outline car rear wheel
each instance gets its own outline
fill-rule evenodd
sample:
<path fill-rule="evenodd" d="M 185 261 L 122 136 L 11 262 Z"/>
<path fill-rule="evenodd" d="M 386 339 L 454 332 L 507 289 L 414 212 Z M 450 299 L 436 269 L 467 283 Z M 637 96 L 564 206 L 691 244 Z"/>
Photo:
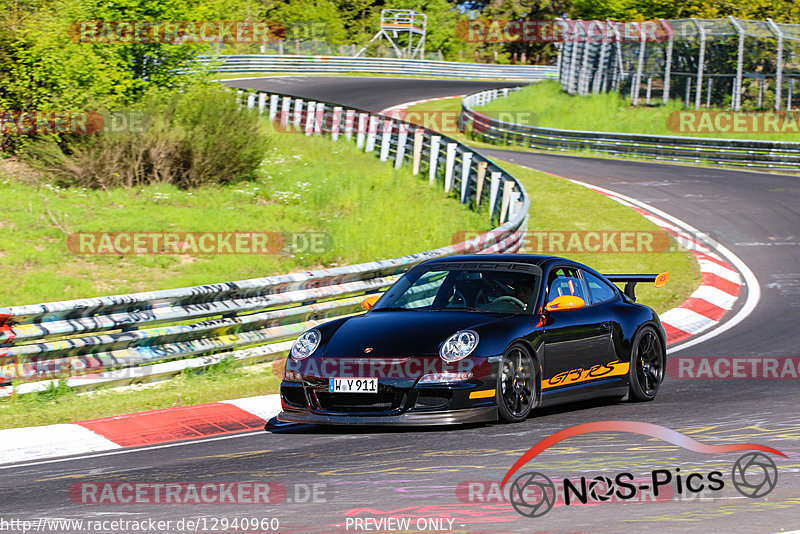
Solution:
<path fill-rule="evenodd" d="M 655 397 L 663 379 L 665 364 L 664 351 L 657 333 L 652 327 L 646 326 L 639 331 L 634 340 L 629 375 L 629 399 L 635 402 L 652 401 Z"/>
<path fill-rule="evenodd" d="M 522 344 L 514 344 L 507 349 L 501 360 L 498 372 L 498 381 L 496 397 L 501 422 L 514 423 L 524 421 L 530 413 L 535 403 L 535 396 L 537 389 L 538 374 L 532 358 L 528 350 Z"/>

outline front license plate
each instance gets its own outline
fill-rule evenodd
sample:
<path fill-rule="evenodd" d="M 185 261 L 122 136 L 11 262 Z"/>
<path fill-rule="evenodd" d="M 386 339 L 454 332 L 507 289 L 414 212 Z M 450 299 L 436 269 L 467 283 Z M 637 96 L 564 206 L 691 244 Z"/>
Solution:
<path fill-rule="evenodd" d="M 377 393 L 378 387 L 378 378 L 339 378 L 329 377 L 329 392 L 334 393 Z"/>

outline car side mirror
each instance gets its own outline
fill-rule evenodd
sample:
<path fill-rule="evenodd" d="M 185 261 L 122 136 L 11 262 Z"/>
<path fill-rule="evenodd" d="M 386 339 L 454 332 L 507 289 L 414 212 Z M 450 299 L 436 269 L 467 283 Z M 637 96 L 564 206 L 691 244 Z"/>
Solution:
<path fill-rule="evenodd" d="M 366 310 L 370 310 L 373 307 L 380 297 L 380 295 L 371 295 L 363 300 L 361 303 L 362 308 Z"/>
<path fill-rule="evenodd" d="M 547 303 L 545 307 L 547 311 L 563 311 L 579 309 L 585 307 L 585 302 L 582 298 L 572 295 L 562 295 Z"/>

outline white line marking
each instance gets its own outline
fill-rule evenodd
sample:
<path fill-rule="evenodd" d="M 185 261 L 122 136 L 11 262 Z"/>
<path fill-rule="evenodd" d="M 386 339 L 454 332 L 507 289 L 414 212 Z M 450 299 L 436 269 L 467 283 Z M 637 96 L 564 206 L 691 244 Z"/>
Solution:
<path fill-rule="evenodd" d="M 119 449 L 120 445 L 88 429 L 78 425 L 69 423 L 34 427 L 16 428 L 0 430 L 0 460 L 4 463 L 78 454 Z"/>
<path fill-rule="evenodd" d="M 161 449 L 194 444 L 221 440 L 232 439 L 265 433 L 264 429 L 250 432 L 245 432 L 237 434 L 222 436 L 157 445 L 148 446 L 137 448 L 129 448 L 96 454 L 90 454 L 74 457 L 61 458 L 18 464 L 0 465 L 0 470 L 24 467 L 79 460 L 124 454 Z"/>

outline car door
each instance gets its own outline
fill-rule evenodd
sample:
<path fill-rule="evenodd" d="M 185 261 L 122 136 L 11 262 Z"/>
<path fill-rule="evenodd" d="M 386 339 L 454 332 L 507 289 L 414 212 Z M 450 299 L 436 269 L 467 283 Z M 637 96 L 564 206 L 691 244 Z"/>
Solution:
<path fill-rule="evenodd" d="M 591 305 L 591 297 L 588 293 L 582 274 L 579 269 L 567 266 L 557 266 L 552 268 L 548 276 L 546 303 L 559 296 L 570 294 L 582 298 L 586 303 L 585 307 L 578 309 L 551 312 L 547 312 L 544 330 L 544 356 L 542 388 L 544 392 L 556 390 L 589 382 L 593 379 L 590 372 L 593 367 L 607 362 L 611 345 L 611 324 L 607 306 L 599 305 Z"/>

